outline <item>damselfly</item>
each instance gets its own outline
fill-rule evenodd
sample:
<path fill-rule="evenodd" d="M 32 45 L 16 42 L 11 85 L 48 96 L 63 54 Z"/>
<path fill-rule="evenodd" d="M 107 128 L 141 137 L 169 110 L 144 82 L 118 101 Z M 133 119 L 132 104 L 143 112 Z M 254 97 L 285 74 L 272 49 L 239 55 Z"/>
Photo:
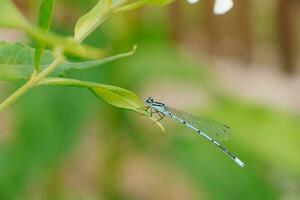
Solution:
<path fill-rule="evenodd" d="M 240 167 L 244 167 L 245 165 L 240 159 L 231 153 L 224 147 L 219 142 L 228 138 L 229 130 L 229 126 L 225 125 L 212 121 L 206 120 L 201 120 L 187 114 L 181 113 L 175 110 L 170 108 L 164 104 L 159 102 L 155 102 L 153 98 L 149 97 L 146 101 L 148 106 L 146 111 L 151 110 L 151 117 L 153 113 L 157 113 L 160 117 L 158 121 L 163 119 L 166 116 L 179 122 L 201 135 L 215 145 L 238 164 Z"/>

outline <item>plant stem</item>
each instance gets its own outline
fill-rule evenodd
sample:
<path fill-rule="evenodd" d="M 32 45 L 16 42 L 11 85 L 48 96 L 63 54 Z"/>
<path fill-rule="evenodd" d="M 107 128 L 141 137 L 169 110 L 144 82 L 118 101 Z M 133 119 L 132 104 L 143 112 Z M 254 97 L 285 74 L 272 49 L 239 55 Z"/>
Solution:
<path fill-rule="evenodd" d="M 10 96 L 3 102 L 0 105 L 0 113 L 2 112 L 8 107 L 12 104 L 20 97 L 25 93 L 31 88 L 37 84 L 37 83 L 48 75 L 55 70 L 58 65 L 62 62 L 63 62 L 64 58 L 61 56 L 60 56 L 54 60 L 45 70 L 35 76 L 32 76 L 30 80 L 26 83 L 14 93 Z"/>
<path fill-rule="evenodd" d="M 60 64 L 64 61 L 64 57 L 62 56 L 58 56 L 49 66 L 35 77 L 34 78 L 35 81 L 34 82 L 35 84 L 47 76 L 55 70 L 58 66 Z"/>
<path fill-rule="evenodd" d="M 29 81 L 20 88 L 13 94 L 7 98 L 4 102 L 1 103 L 0 108 L 0 113 L 2 112 L 13 103 L 29 89 L 32 87 L 32 82 L 31 80 Z"/>

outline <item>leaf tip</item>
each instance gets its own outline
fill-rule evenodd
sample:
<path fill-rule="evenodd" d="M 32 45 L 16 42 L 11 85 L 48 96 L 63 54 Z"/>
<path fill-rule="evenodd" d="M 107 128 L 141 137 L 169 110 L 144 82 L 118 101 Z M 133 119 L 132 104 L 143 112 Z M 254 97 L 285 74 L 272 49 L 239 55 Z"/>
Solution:
<path fill-rule="evenodd" d="M 137 51 L 138 45 L 134 45 L 133 47 L 132 54 L 133 54 Z"/>

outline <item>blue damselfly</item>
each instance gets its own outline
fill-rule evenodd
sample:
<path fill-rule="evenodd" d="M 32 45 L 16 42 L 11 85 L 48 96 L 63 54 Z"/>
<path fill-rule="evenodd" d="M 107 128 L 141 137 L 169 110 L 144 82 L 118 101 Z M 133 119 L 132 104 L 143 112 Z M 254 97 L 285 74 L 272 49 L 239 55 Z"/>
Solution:
<path fill-rule="evenodd" d="M 218 123 L 213 121 L 200 119 L 194 117 L 190 115 L 179 112 L 167 106 L 163 103 L 157 102 L 150 96 L 146 101 L 148 106 L 146 110 L 147 112 L 150 108 L 151 113 L 149 114 L 157 113 L 160 117 L 158 121 L 163 119 L 166 116 L 172 119 L 181 123 L 187 127 L 191 129 L 205 138 L 215 145 L 238 164 L 240 167 L 244 167 L 245 165 L 240 159 L 230 152 L 224 147 L 220 143 L 220 141 L 228 139 L 229 130 L 230 128 L 226 125 Z"/>

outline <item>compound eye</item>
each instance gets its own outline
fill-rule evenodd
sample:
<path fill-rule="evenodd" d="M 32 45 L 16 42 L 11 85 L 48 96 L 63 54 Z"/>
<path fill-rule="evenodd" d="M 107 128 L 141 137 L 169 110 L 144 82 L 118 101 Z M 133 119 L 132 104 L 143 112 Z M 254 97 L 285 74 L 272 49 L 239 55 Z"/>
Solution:
<path fill-rule="evenodd" d="M 154 99 L 151 97 L 149 97 L 148 100 L 150 102 L 154 102 Z"/>
<path fill-rule="evenodd" d="M 145 101 L 148 103 L 153 103 L 154 101 L 152 97 L 150 97 Z"/>

